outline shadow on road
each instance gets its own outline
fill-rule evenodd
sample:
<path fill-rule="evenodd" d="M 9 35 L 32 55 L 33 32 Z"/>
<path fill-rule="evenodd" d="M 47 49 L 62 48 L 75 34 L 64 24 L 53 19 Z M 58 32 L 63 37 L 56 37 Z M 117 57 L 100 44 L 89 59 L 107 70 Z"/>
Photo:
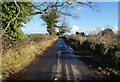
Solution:
<path fill-rule="evenodd" d="M 72 81 L 89 80 L 99 80 L 103 78 L 102 76 L 98 75 L 97 75 L 93 72 L 90 70 L 89 70 L 88 66 L 81 61 L 77 59 L 78 57 L 78 56 L 73 54 L 73 53 L 65 43 L 63 39 L 59 39 L 53 46 L 47 49 L 47 52 L 43 53 L 43 55 L 39 57 L 40 56 L 36 57 L 36 60 L 31 63 L 31 64 L 14 76 L 13 75 L 8 79 L 13 80 L 48 80 L 52 81 L 67 80 L 65 81 L 69 80 Z"/>

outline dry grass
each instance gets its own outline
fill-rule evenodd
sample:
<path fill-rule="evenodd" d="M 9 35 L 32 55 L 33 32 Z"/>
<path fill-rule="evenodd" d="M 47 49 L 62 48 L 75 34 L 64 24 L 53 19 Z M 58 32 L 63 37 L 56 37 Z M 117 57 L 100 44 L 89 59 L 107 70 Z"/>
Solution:
<path fill-rule="evenodd" d="M 2 64 L 3 68 L 2 72 L 3 80 L 7 78 L 12 74 L 14 74 L 18 72 L 28 65 L 34 60 L 35 60 L 36 57 L 42 55 L 42 52 L 46 50 L 48 47 L 52 46 L 52 44 L 56 41 L 58 37 L 54 36 L 46 35 L 33 35 L 26 38 L 27 41 L 23 42 L 18 42 L 21 44 L 17 44 L 13 46 L 12 46 L 8 49 L 9 48 L 5 49 L 4 48 L 4 52 L 2 58 Z"/>

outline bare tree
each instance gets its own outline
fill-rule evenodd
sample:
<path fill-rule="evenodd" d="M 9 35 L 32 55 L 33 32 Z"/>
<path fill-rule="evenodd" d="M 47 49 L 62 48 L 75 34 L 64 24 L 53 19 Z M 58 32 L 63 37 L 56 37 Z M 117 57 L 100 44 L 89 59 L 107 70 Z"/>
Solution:
<path fill-rule="evenodd" d="M 70 31 L 69 27 L 70 29 L 69 24 L 64 17 L 62 21 L 61 20 L 61 25 L 58 26 L 59 31 L 58 34 L 58 35 L 62 35 L 66 32 L 69 32 Z"/>
<path fill-rule="evenodd" d="M 65 0 L 64 2 L 60 2 L 60 0 L 56 0 L 55 2 L 43 2 L 35 3 L 33 4 L 33 8 L 37 10 L 38 11 L 33 14 L 46 14 L 52 10 L 53 10 L 53 9 L 57 11 L 57 13 L 62 14 L 60 15 L 68 16 L 77 17 L 75 14 L 75 9 L 84 5 L 89 7 L 90 8 L 94 10 L 94 6 L 93 8 L 94 4 L 94 3 L 87 1 L 89 2 L 83 2 L 79 1 L 78 3 L 78 0 Z M 72 13 L 71 10 L 74 10 Z"/>
<path fill-rule="evenodd" d="M 60 0 L 57 0 L 53 2 L 38 2 L 40 3 L 36 2 L 38 3 L 33 3 L 33 8 L 35 9 L 35 13 L 33 13 L 34 15 L 39 14 L 41 14 L 43 16 L 47 15 L 47 14 L 52 12 L 53 10 L 56 11 L 56 14 L 62 17 L 66 16 L 70 16 L 74 18 L 78 18 L 79 17 L 77 13 L 76 15 L 76 11 L 78 11 L 76 9 L 84 5 L 85 6 L 90 7 L 88 8 L 95 9 L 93 8 L 94 4 L 94 3 L 87 1 L 89 2 L 83 2 L 79 1 L 78 3 L 78 0 L 65 0 L 64 2 L 60 2 Z M 67 30 L 67 23 L 66 25 L 64 21 L 62 26 L 59 26 L 59 30 L 61 34 L 62 32 L 62 34 L 66 32 Z M 54 29 L 52 30 L 55 30 L 55 27 L 51 28 L 53 29 L 50 29 L 50 30 Z M 49 20 L 50 15 L 48 18 Z"/>

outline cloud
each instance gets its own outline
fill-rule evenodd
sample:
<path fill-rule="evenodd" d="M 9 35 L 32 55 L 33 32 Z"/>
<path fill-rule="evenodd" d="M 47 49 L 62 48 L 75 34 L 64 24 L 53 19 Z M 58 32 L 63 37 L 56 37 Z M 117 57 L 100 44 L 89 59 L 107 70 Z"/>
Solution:
<path fill-rule="evenodd" d="M 119 33 L 118 32 L 118 26 L 104 26 L 106 27 L 102 27 L 99 31 L 103 30 L 107 28 L 108 28 L 112 29 L 115 34 Z"/>
<path fill-rule="evenodd" d="M 112 26 L 112 28 L 111 28 L 114 32 L 116 35 L 118 32 L 118 26 Z"/>
<path fill-rule="evenodd" d="M 80 31 L 80 27 L 76 25 L 72 25 L 74 26 L 70 29 L 70 33 L 72 34 L 76 34 L 75 33 Z"/>
<path fill-rule="evenodd" d="M 118 32 L 118 26 L 105 26 L 94 28 L 86 28 L 80 29 L 80 27 L 76 25 L 73 25 L 70 30 L 70 34 L 75 34 L 77 32 L 86 32 L 84 33 L 88 35 L 89 34 L 96 34 L 105 29 L 108 28 L 112 29 L 116 35 Z"/>
<path fill-rule="evenodd" d="M 108 28 L 112 29 L 115 34 L 119 33 L 118 32 L 118 26 L 103 26 L 105 27 L 101 27 L 95 28 L 90 30 L 88 34 L 96 34 L 105 29 Z"/>

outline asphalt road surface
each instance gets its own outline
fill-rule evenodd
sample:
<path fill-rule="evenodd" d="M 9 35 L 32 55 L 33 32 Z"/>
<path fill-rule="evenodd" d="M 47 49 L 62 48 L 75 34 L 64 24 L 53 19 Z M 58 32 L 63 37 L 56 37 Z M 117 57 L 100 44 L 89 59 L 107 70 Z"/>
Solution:
<path fill-rule="evenodd" d="M 19 79 L 24 80 L 56 80 L 54 81 L 59 80 L 72 80 L 76 81 L 81 80 L 95 80 L 101 78 L 101 76 L 96 74 L 89 69 L 88 66 L 81 61 L 79 60 L 78 59 L 79 56 L 74 54 L 73 53 L 70 49 L 65 43 L 63 39 L 60 38 L 53 47 L 50 48 L 43 56 L 38 58 L 30 68 L 19 77 Z"/>

